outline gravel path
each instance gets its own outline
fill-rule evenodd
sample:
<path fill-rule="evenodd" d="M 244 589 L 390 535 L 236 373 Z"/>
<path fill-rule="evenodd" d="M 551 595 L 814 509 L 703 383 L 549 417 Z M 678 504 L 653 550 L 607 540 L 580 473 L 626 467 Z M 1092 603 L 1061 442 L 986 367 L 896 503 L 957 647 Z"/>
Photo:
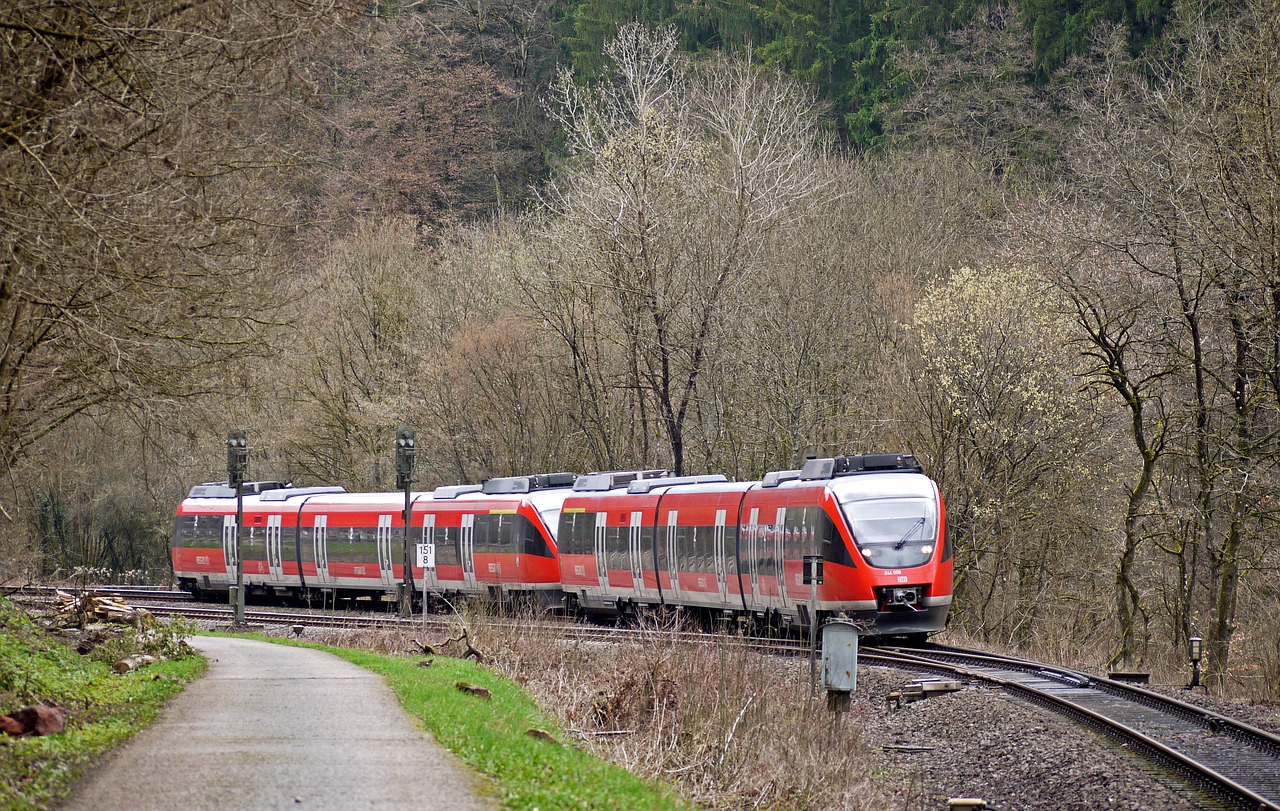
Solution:
<path fill-rule="evenodd" d="M 156 723 L 118 749 L 77 787 L 61 811 L 219 811 L 223 809 L 288 809 L 349 811 L 355 809 L 431 811 L 492 811 L 499 806 L 496 789 L 437 744 L 403 711 L 384 679 L 322 651 L 266 644 L 254 640 L 198 637 L 191 641 L 210 661 L 209 673 L 167 704 Z"/>

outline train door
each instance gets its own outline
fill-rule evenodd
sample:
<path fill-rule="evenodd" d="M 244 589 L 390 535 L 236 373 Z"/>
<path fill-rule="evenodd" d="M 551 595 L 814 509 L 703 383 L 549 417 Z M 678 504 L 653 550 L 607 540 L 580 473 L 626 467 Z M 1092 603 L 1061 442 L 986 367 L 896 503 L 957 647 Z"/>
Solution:
<path fill-rule="evenodd" d="M 236 540 L 237 518 L 235 514 L 230 515 L 224 515 L 222 539 L 225 566 L 229 583 L 234 583 L 236 579 Z"/>
<path fill-rule="evenodd" d="M 377 553 L 381 580 L 382 585 L 390 585 L 396 583 L 393 568 L 393 559 L 391 545 L 391 527 L 393 516 L 386 514 L 379 516 L 376 538 Z"/>
<path fill-rule="evenodd" d="M 313 548 L 317 582 L 322 585 L 326 585 L 332 582 L 329 571 L 328 558 L 327 529 L 327 515 L 317 515 L 314 519 Z"/>
<path fill-rule="evenodd" d="M 629 549 L 634 593 L 640 596 L 649 596 L 646 591 L 644 580 L 644 557 L 642 515 L 642 511 L 633 511 L 630 516 L 629 533 Z"/>
<path fill-rule="evenodd" d="M 671 592 L 674 597 L 679 597 L 679 569 L 677 553 L 678 512 L 672 509 L 667 516 L 667 529 L 666 536 L 668 572 Z"/>
<path fill-rule="evenodd" d="M 597 512 L 594 534 L 595 557 L 597 565 L 598 583 L 602 589 L 607 589 L 609 585 L 608 574 L 607 526 L 607 512 Z"/>
<path fill-rule="evenodd" d="M 719 595 L 723 603 L 727 597 L 727 572 L 725 542 L 726 536 L 726 524 L 727 510 L 718 510 L 716 514 L 716 521 L 714 529 L 714 550 L 715 570 Z"/>
<path fill-rule="evenodd" d="M 266 531 L 266 549 L 270 578 L 274 581 L 283 580 L 282 557 L 282 515 L 268 515 L 268 521 Z"/>
<path fill-rule="evenodd" d="M 746 531 L 746 563 L 748 570 L 751 598 L 758 602 L 760 593 L 759 586 L 759 508 L 752 508 L 749 515 L 749 521 Z"/>
<path fill-rule="evenodd" d="M 459 538 L 459 558 L 462 568 L 464 585 L 469 588 L 475 588 L 476 584 L 474 553 L 474 530 L 475 514 L 467 514 L 462 516 Z"/>
<path fill-rule="evenodd" d="M 423 591 L 439 591 L 439 582 L 436 574 L 435 561 L 435 549 L 434 536 L 436 515 L 432 514 L 425 514 L 422 535 L 422 541 L 419 546 L 420 552 L 420 559 L 419 563 L 423 569 Z"/>
<path fill-rule="evenodd" d="M 772 527 L 774 564 L 779 599 L 784 607 L 787 602 L 787 586 L 784 554 L 785 550 L 786 516 L 786 507 L 777 508 L 774 526 Z"/>

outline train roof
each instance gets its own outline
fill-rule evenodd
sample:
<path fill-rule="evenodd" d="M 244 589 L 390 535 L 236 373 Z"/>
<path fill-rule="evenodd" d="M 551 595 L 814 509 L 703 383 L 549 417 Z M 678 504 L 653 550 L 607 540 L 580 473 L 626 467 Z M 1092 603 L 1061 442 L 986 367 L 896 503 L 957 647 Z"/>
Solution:
<path fill-rule="evenodd" d="M 827 483 L 839 502 L 844 503 L 863 500 L 893 498 L 936 498 L 937 491 L 935 483 L 922 473 L 909 473 L 905 475 L 888 475 L 840 478 Z"/>
<path fill-rule="evenodd" d="M 856 500 L 899 497 L 934 497 L 937 485 L 924 474 L 923 468 L 914 455 L 895 453 L 881 453 L 809 459 L 801 470 L 772 471 L 764 477 L 762 488 L 794 489 L 821 486 L 830 489 L 839 501 L 843 503 Z"/>
<path fill-rule="evenodd" d="M 575 491 L 572 497 L 576 499 L 613 498 L 642 495 L 663 495 L 670 493 L 743 492 L 757 486 L 758 482 L 730 482 L 721 474 L 707 475 L 676 477 L 668 477 L 632 480 L 624 487 L 620 486 L 607 489 L 594 487 Z"/>
<path fill-rule="evenodd" d="M 525 494 L 544 489 L 573 487 L 578 475 L 571 472 L 559 472 L 524 476 L 499 477 L 487 479 L 482 486 L 482 492 L 489 495 Z"/>
<path fill-rule="evenodd" d="M 670 472 L 665 469 L 647 469 L 645 470 L 626 470 L 603 472 L 593 472 L 579 477 L 572 488 L 576 491 L 600 492 L 624 487 L 637 480 L 648 480 L 658 478 L 669 478 Z"/>
<path fill-rule="evenodd" d="M 808 459 L 800 471 L 799 479 L 807 481 L 830 479 L 838 477 L 868 473 L 899 472 L 908 472 L 923 473 L 923 468 L 915 456 L 901 453 L 879 453 L 872 454 L 847 455 L 825 458 L 816 458 Z"/>
<path fill-rule="evenodd" d="M 227 481 L 219 482 L 206 482 L 193 486 L 189 492 L 188 498 L 235 498 L 237 494 L 235 488 Z M 242 484 L 242 491 L 245 497 L 249 497 L 270 491 L 293 488 L 292 483 L 276 481 L 247 481 Z"/>

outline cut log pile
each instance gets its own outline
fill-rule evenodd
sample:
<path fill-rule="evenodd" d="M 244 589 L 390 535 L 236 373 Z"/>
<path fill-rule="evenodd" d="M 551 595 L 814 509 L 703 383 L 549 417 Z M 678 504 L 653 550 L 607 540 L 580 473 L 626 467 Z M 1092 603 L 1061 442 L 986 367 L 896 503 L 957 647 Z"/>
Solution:
<path fill-rule="evenodd" d="M 64 621 L 81 623 L 94 620 L 111 622 L 132 623 L 153 617 L 147 609 L 131 606 L 118 598 L 85 592 L 77 594 L 73 594 L 59 590 L 56 594 L 57 608 L 59 615 Z"/>

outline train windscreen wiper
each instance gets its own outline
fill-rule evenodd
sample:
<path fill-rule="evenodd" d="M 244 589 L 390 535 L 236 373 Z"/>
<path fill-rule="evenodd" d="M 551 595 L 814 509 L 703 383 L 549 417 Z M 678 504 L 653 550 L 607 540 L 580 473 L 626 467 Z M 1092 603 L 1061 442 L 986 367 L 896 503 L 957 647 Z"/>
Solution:
<path fill-rule="evenodd" d="M 922 516 L 916 520 L 902 537 L 894 545 L 894 550 L 901 550 L 908 540 L 920 529 L 925 525 L 925 517 Z"/>

